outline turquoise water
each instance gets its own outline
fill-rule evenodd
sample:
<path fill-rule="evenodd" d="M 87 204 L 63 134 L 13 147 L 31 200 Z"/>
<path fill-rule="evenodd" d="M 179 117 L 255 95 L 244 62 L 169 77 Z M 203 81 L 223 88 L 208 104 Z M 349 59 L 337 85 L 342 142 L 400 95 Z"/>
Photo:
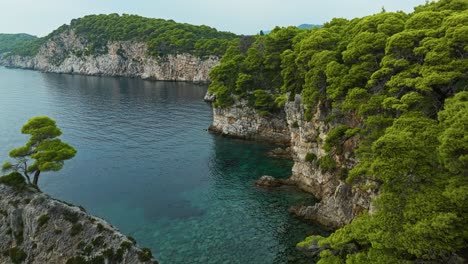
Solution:
<path fill-rule="evenodd" d="M 224 138 L 209 134 L 206 130 L 212 119 L 211 106 L 201 101 L 208 87 L 186 83 L 152 82 L 133 79 L 49 74 L 29 71 L 0 68 L 0 160 L 4 162 L 10 149 L 24 144 L 27 138 L 19 133 L 21 127 L 31 116 L 47 115 L 55 119 L 63 132 L 62 138 L 78 150 L 77 156 L 66 163 L 64 169 L 57 173 L 44 173 L 39 182 L 42 190 L 60 199 L 84 206 L 88 211 L 109 221 L 124 233 L 137 239 L 140 246 L 151 248 L 160 263 L 311 263 L 293 248 L 307 233 L 322 232 L 318 227 L 306 224 L 290 216 L 287 211 L 289 206 L 301 203 L 314 204 L 313 197 L 303 193 L 288 191 L 268 191 L 254 187 L 253 181 L 265 174 L 280 177 L 288 177 L 292 166 L 290 161 L 268 158 L 265 154 L 272 146 Z"/>

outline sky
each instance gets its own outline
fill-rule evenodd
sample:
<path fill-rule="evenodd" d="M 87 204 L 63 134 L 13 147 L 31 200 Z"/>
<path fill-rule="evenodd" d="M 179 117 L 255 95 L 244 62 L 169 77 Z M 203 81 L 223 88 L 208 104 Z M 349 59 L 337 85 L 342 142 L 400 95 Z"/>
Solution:
<path fill-rule="evenodd" d="M 306 24 L 322 24 L 336 17 L 353 18 L 377 13 L 381 11 L 383 6 L 387 11 L 399 11 L 412 12 L 414 6 L 424 4 L 426 0 L 319 0 L 180 0 L 43 0 L 0 0 L 0 33 L 27 33 L 38 36 L 44 36 L 62 24 L 68 24 L 72 19 L 91 14 L 127 13 L 156 18 L 171 19 L 176 21 L 198 25 L 206 25 L 220 30 L 233 32 L 239 34 L 255 34 L 262 30 L 268 30 L 278 26 L 284 26 Z"/>

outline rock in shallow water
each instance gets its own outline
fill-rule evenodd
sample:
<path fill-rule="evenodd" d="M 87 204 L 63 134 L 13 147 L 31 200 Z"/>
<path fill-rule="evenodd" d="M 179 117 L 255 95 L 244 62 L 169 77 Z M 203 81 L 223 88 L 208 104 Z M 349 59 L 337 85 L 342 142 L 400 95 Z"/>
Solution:
<path fill-rule="evenodd" d="M 265 175 L 261 177 L 255 182 L 255 184 L 256 186 L 269 188 L 275 188 L 285 186 L 290 186 L 294 184 L 287 179 L 278 179 L 274 177 L 266 175 Z"/>
<path fill-rule="evenodd" d="M 276 148 L 268 152 L 267 151 L 267 156 L 275 158 L 287 159 L 292 160 L 291 148 L 289 147 L 285 148 Z"/>

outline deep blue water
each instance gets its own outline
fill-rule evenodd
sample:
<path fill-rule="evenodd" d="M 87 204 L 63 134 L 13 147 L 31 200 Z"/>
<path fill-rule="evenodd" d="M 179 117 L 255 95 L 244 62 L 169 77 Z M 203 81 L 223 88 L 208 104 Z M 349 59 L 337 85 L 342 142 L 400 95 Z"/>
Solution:
<path fill-rule="evenodd" d="M 63 132 L 62 139 L 79 150 L 75 158 L 67 162 L 59 173 L 42 173 L 39 184 L 42 190 L 60 199 L 85 207 L 89 212 L 107 220 L 127 235 L 135 237 L 140 246 L 152 248 L 156 258 L 162 263 L 308 263 L 293 247 L 310 232 L 320 232 L 318 227 L 305 224 L 290 216 L 287 211 L 289 206 L 300 203 L 313 203 L 313 197 L 303 193 L 287 191 L 267 191 L 254 187 L 253 182 L 262 175 L 288 177 L 292 165 L 290 161 L 268 158 L 264 153 L 273 146 L 224 138 L 209 134 L 206 130 L 212 119 L 211 107 L 202 100 L 207 87 L 187 83 L 153 82 L 125 78 L 93 77 L 39 73 L 40 72 L 0 68 L 0 160 L 5 162 L 9 150 L 24 144 L 28 138 L 20 133 L 20 128 L 30 117 L 44 114 L 55 119 Z"/>

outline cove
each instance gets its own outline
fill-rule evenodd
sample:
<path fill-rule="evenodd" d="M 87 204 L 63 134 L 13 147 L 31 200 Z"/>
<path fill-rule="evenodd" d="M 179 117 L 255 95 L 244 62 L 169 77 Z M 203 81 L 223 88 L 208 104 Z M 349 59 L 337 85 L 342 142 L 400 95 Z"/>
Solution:
<path fill-rule="evenodd" d="M 57 198 L 85 207 L 90 213 L 106 219 L 124 233 L 135 238 L 142 247 L 150 247 L 160 263 L 311 263 L 293 247 L 308 234 L 324 232 L 319 227 L 304 223 L 290 216 L 287 211 L 290 206 L 302 203 L 313 204 L 315 199 L 308 194 L 286 191 L 269 191 L 257 188 L 252 183 L 262 175 L 286 177 L 290 174 L 292 161 L 269 158 L 264 154 L 274 146 L 225 138 L 209 134 L 206 130 L 212 119 L 211 107 L 202 100 L 207 87 L 188 83 L 152 82 L 135 79 L 52 74 L 21 70 L 0 68 L 0 161 L 6 161 L 8 150 L 23 145 L 27 138 L 19 132 L 22 125 L 33 116 L 46 115 L 56 120 L 63 133 L 62 138 L 78 150 L 77 156 L 66 163 L 62 172 L 43 174 L 39 183 L 43 191 Z"/>

